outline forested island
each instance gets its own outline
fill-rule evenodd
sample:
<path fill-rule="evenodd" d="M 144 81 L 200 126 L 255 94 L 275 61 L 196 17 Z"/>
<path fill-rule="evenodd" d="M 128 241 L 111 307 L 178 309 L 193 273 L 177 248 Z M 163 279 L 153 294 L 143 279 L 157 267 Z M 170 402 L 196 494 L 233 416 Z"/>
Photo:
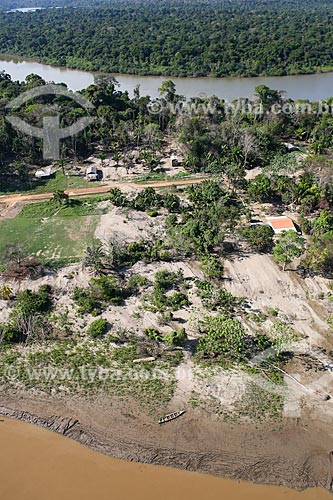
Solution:
<path fill-rule="evenodd" d="M 34 6 L 55 7 L 28 13 L 6 12 L 7 8 L 22 6 L 16 2 L 6 0 L 1 7 L 4 11 L 0 20 L 0 53 L 30 57 L 49 64 L 96 71 L 158 75 L 187 76 L 244 76 L 301 74 L 332 70 L 333 66 L 333 3 L 319 0 L 265 0 L 223 2 L 195 0 L 190 2 L 164 0 L 157 2 L 142 0 L 132 3 L 122 0 L 89 4 L 83 1 L 78 3 L 55 1 L 48 3 L 34 2 Z M 24 4 L 31 7 L 31 1 Z"/>

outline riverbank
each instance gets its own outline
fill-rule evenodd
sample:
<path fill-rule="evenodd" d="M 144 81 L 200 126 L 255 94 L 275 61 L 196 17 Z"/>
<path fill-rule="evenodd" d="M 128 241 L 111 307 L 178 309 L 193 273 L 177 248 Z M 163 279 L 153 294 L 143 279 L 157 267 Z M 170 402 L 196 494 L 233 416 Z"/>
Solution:
<path fill-rule="evenodd" d="M 99 455 L 84 447 L 34 426 L 5 419 L 0 422 L 0 435 L 2 450 L 0 458 L 0 495 L 7 500 L 59 500 L 90 500 L 94 498 L 101 500 L 115 498 L 119 500 L 131 498 L 149 500 L 156 498 L 156 491 L 161 500 L 172 498 L 176 500 L 200 500 L 204 498 L 211 500 L 221 499 L 221 495 L 229 500 L 265 500 L 268 496 L 273 500 L 309 500 L 314 498 L 321 500 L 330 498 L 329 493 L 318 489 L 300 493 L 285 488 L 257 486 L 189 472 L 185 472 L 159 467 L 124 462 Z"/>
<path fill-rule="evenodd" d="M 54 398 L 36 393 L 30 394 L 21 392 L 11 393 L 7 391 L 3 397 L 0 415 L 31 423 L 61 434 L 104 454 L 129 461 L 174 467 L 180 469 L 207 473 L 228 478 L 264 484 L 281 485 L 301 490 L 308 488 L 319 487 L 329 489 L 332 481 L 332 465 L 330 461 L 330 452 L 333 448 L 333 440 L 329 433 L 329 425 L 319 422 L 302 420 L 276 422 L 275 424 L 234 424 L 225 422 L 197 408 L 189 409 L 184 417 L 163 426 L 158 425 L 155 418 L 144 413 L 136 403 L 130 400 L 124 401 L 101 394 L 87 400 L 79 397 L 65 398 Z"/>
<path fill-rule="evenodd" d="M 152 98 L 159 98 L 159 89 L 163 81 L 170 78 L 175 82 L 178 93 L 188 98 L 199 96 L 210 96 L 215 95 L 230 102 L 240 97 L 252 97 L 256 86 L 264 84 L 274 89 L 285 91 L 289 97 L 295 100 L 300 99 L 307 99 L 314 101 L 326 99 L 332 95 L 333 81 L 333 72 L 328 70 L 318 73 L 282 76 L 252 77 L 186 77 L 182 78 L 169 76 L 146 76 L 119 73 L 109 74 L 118 81 L 120 90 L 129 92 L 130 96 L 134 96 L 134 89 L 140 84 L 140 95 L 148 95 Z M 94 83 L 95 77 L 101 73 L 61 67 L 56 67 L 41 63 L 36 60 L 8 54 L 0 54 L 0 69 L 11 75 L 14 80 L 22 81 L 31 73 L 37 74 L 47 81 L 62 82 L 67 84 L 69 88 L 75 91 L 81 90 Z"/>
<path fill-rule="evenodd" d="M 296 76 L 317 75 L 333 72 L 333 66 L 317 67 L 312 71 L 294 72 L 283 74 L 268 74 L 262 73 L 257 75 L 249 76 L 234 74 L 226 76 L 216 76 L 212 74 L 204 74 L 196 76 L 190 75 L 178 76 L 174 74 L 163 73 L 131 72 L 114 71 L 106 73 L 100 70 L 90 70 L 78 65 L 69 65 L 63 66 L 50 63 L 45 58 L 33 57 L 29 57 L 13 53 L 0 53 L 0 61 L 29 62 L 37 63 L 48 66 L 52 68 L 63 70 L 84 71 L 82 72 L 98 75 L 106 75 L 104 74 L 137 77 L 146 77 L 150 78 L 177 79 L 215 79 L 220 80 L 237 78 L 238 79 L 261 78 L 283 78 Z M 42 8 L 37 10 L 43 10 Z"/>

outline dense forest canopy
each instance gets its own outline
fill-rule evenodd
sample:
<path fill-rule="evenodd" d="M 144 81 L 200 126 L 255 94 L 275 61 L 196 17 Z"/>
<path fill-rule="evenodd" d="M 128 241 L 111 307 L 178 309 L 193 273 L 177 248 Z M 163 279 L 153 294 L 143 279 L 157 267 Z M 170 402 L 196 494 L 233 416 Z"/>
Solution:
<path fill-rule="evenodd" d="M 173 1 L 163 0 L 156 2 L 139 0 L 135 2 L 120 1 L 73 2 L 69 0 L 31 1 L 4 0 L 1 4 L 3 9 L 26 6 L 66 6 L 65 9 L 46 9 L 30 13 L 3 13 L 0 20 L 0 53 L 7 53 L 36 58 L 47 63 L 83 69 L 110 72 L 183 76 L 198 76 L 209 75 L 221 77 L 231 75 L 247 76 L 307 73 L 333 68 L 333 1 L 308 0 L 216 1 Z"/>

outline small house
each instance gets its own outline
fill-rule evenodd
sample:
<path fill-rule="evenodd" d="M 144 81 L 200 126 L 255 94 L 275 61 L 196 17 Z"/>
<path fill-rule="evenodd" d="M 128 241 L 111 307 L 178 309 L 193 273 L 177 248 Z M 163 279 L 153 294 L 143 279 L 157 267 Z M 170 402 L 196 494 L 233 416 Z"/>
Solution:
<path fill-rule="evenodd" d="M 172 155 L 171 158 L 171 163 L 173 167 L 175 167 L 179 165 L 178 157 L 174 155 Z"/>
<path fill-rule="evenodd" d="M 297 232 L 297 230 L 295 226 L 293 221 L 288 217 L 284 216 L 280 216 L 278 217 L 271 217 L 266 219 L 266 223 L 272 228 L 275 234 L 280 234 L 283 232 L 291 230 Z"/>
<path fill-rule="evenodd" d="M 288 152 L 295 152 L 300 151 L 300 148 L 291 143 L 284 143 L 284 145 L 286 148 Z"/>
<path fill-rule="evenodd" d="M 94 181 L 98 180 L 98 174 L 97 169 L 95 166 L 91 166 L 87 168 L 86 173 L 86 179 L 89 181 Z"/>
<path fill-rule="evenodd" d="M 43 179 L 50 178 L 52 174 L 51 169 L 51 167 L 48 167 L 44 169 L 40 169 L 35 172 L 35 177 L 39 179 Z"/>

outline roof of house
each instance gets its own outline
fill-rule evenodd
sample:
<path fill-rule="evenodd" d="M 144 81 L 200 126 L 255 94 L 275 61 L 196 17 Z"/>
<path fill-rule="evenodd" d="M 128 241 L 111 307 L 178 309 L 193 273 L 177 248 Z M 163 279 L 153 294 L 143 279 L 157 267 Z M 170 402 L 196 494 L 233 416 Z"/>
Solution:
<path fill-rule="evenodd" d="M 43 170 L 44 169 L 40 169 L 35 172 L 35 177 L 47 177 L 51 175 L 51 167 L 48 167 Z"/>
<path fill-rule="evenodd" d="M 93 166 L 89 166 L 91 167 L 88 167 L 86 171 L 86 175 L 92 174 L 96 175 L 97 173 L 97 168 Z"/>
<path fill-rule="evenodd" d="M 295 225 L 291 219 L 285 216 L 281 216 L 281 217 L 268 218 L 267 221 L 272 227 L 274 230 L 285 229 L 295 229 Z"/>

